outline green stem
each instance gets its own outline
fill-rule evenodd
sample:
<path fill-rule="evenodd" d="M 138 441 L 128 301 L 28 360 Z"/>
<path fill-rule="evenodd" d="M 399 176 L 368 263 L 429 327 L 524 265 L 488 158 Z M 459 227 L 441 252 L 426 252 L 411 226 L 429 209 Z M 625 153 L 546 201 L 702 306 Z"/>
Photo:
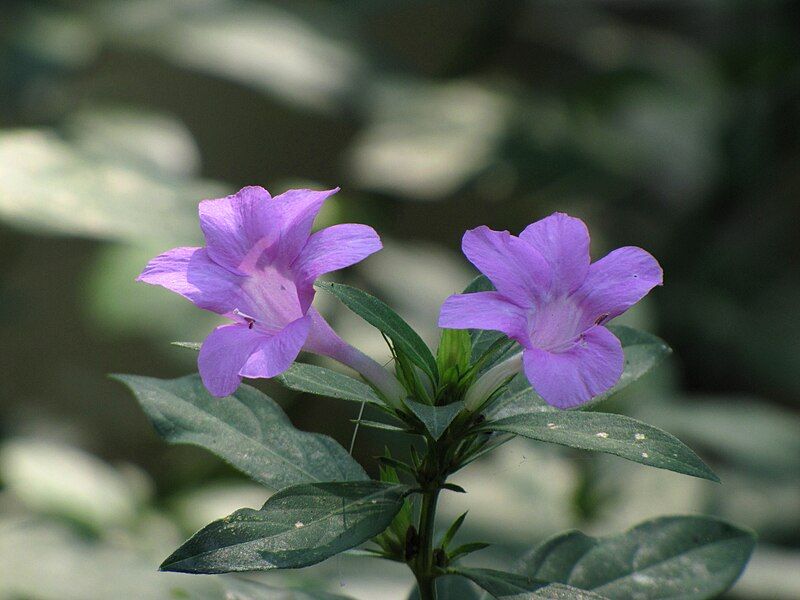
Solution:
<path fill-rule="evenodd" d="M 435 517 L 440 488 L 427 490 L 423 495 L 419 526 L 419 553 L 417 557 L 414 572 L 418 583 L 421 600 L 436 600 L 436 595 L 433 553 L 433 545 Z"/>

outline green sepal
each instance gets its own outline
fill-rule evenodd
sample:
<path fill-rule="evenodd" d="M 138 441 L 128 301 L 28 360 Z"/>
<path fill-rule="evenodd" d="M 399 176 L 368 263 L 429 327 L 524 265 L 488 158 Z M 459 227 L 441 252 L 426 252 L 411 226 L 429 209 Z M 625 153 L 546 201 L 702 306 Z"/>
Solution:
<path fill-rule="evenodd" d="M 441 335 L 436 357 L 437 365 L 441 377 L 440 382 L 442 386 L 453 386 L 458 384 L 461 377 L 467 370 L 470 364 L 471 354 L 471 340 L 467 330 L 443 329 Z"/>

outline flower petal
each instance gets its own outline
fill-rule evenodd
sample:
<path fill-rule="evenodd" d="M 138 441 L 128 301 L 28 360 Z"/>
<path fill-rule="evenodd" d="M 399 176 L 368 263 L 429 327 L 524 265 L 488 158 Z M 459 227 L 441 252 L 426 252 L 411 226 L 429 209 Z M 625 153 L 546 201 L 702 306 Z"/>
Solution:
<path fill-rule="evenodd" d="M 447 298 L 441 308 L 438 324 L 440 328 L 463 329 L 484 329 L 501 331 L 513 339 L 521 342 L 526 336 L 526 318 L 524 309 L 506 300 L 504 296 L 498 292 L 488 291 L 454 295 Z"/>
<path fill-rule="evenodd" d="M 198 367 L 203 383 L 212 395 L 222 397 L 232 394 L 239 386 L 242 378 L 238 373 L 256 349 L 266 338 L 260 331 L 248 328 L 246 324 L 233 324 L 217 327 L 205 340 L 200 350 L 198 358 Z"/>
<path fill-rule="evenodd" d="M 239 286 L 243 279 L 210 260 L 205 248 L 179 247 L 164 253 L 151 260 L 136 280 L 164 287 L 185 297 L 201 308 L 222 314 L 232 311 L 239 301 Z"/>
<path fill-rule="evenodd" d="M 611 252 L 607 256 L 591 265 L 585 281 L 573 296 L 584 314 L 584 325 L 588 327 L 595 323 L 603 323 L 621 314 L 641 299 L 654 287 L 663 283 L 663 271 L 655 258 L 643 249 L 636 247 L 624 247 Z"/>
<path fill-rule="evenodd" d="M 556 213 L 531 224 L 520 234 L 520 238 L 532 245 L 548 262 L 553 272 L 553 294 L 567 294 L 579 287 L 585 278 L 590 264 L 589 245 L 590 241 L 588 229 L 583 221 L 563 213 Z"/>
<path fill-rule="evenodd" d="M 205 237 L 208 254 L 216 262 L 234 272 L 239 272 L 239 267 L 252 248 L 265 237 L 271 237 L 267 244 L 274 242 L 278 238 L 279 229 L 271 225 L 267 219 L 266 208 L 270 203 L 270 194 L 263 188 L 256 186 L 248 186 L 233 195 L 219 199 L 202 201 L 199 206 L 200 225 Z"/>
<path fill-rule="evenodd" d="M 289 190 L 273 199 L 269 204 L 268 218 L 270 222 L 279 224 L 280 238 L 277 245 L 270 252 L 270 261 L 279 261 L 283 264 L 288 265 L 296 258 L 308 240 L 312 225 L 325 200 L 340 189 L 335 188 L 330 190 L 322 191 L 303 189 Z"/>
<path fill-rule="evenodd" d="M 311 235 L 292 266 L 292 271 L 296 273 L 299 280 L 312 282 L 322 274 L 347 267 L 359 262 L 382 248 L 380 238 L 373 228 L 366 225 L 356 224 L 340 224 L 323 229 Z"/>
<path fill-rule="evenodd" d="M 240 370 L 239 375 L 252 378 L 270 378 L 280 374 L 287 369 L 297 357 L 307 338 L 311 325 L 311 317 L 305 316 L 292 322 L 273 336 L 261 338 L 259 343 Z"/>
<path fill-rule="evenodd" d="M 304 315 L 308 308 L 308 304 L 302 304 L 301 297 L 308 297 L 313 298 L 313 285 L 307 284 L 298 287 L 292 274 L 271 265 L 262 268 L 244 280 L 241 289 L 242 303 L 237 308 L 254 319 L 258 327 L 265 329 L 272 334 Z"/>
<path fill-rule="evenodd" d="M 505 231 L 494 231 L 485 226 L 481 226 L 465 233 L 462 240 L 462 249 L 466 257 L 483 273 L 489 278 L 499 292 L 513 302 L 521 306 L 528 306 L 548 293 L 551 285 L 551 274 L 549 265 L 543 256 L 529 244 Z"/>
<path fill-rule="evenodd" d="M 524 369 L 527 377 L 535 391 L 549 404 L 562 409 L 577 407 L 611 388 L 619 379 L 623 371 L 624 357 L 620 342 L 610 331 L 603 327 L 592 327 L 584 333 L 572 347 L 562 352 L 554 353 L 534 347 L 525 348 L 523 356 Z"/>

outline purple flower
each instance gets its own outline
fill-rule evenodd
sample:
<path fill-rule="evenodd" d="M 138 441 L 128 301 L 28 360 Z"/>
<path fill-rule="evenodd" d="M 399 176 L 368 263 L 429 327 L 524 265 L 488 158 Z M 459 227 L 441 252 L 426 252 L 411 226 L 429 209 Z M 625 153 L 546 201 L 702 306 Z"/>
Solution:
<path fill-rule="evenodd" d="M 318 276 L 359 262 L 383 247 L 377 234 L 370 226 L 355 224 L 336 225 L 311 234 L 313 221 L 326 199 L 337 191 L 290 190 L 273 198 L 263 187 L 245 187 L 234 195 L 219 199 L 202 201 L 199 206 L 200 225 L 205 236 L 206 246 L 175 248 L 151 260 L 137 279 L 151 284 L 160 285 L 185 297 L 201 308 L 223 315 L 234 322 L 217 328 L 203 341 L 198 360 L 199 371 L 206 388 L 216 396 L 226 396 L 236 390 L 242 378 L 274 377 L 288 368 L 302 349 L 329 355 L 355 368 L 373 379 L 385 379 L 387 373 L 376 371 L 371 360 L 342 341 L 311 306 L 315 294 L 313 283 Z"/>
<path fill-rule="evenodd" d="M 494 285 L 497 291 L 455 295 L 448 298 L 441 308 L 439 327 L 461 329 L 469 328 L 499 330 L 522 345 L 524 371 L 533 388 L 551 405 L 561 408 L 575 407 L 610 389 L 622 374 L 624 358 L 619 340 L 603 325 L 624 312 L 663 281 L 663 272 L 657 261 L 648 252 L 636 247 L 621 247 L 590 265 L 588 230 L 582 221 L 562 213 L 556 213 L 528 226 L 518 237 L 482 226 L 465 233 L 461 244 L 464 254 Z"/>

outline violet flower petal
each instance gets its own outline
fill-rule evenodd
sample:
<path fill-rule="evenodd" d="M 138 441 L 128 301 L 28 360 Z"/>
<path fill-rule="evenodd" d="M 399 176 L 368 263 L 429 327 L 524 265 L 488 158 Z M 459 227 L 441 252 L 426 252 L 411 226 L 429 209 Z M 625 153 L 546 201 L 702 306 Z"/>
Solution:
<path fill-rule="evenodd" d="M 485 226 L 480 226 L 465 233 L 462 240 L 462 249 L 466 257 L 491 280 L 497 290 L 513 302 L 521 306 L 527 306 L 548 294 L 551 286 L 551 270 L 545 258 L 529 244 L 505 231 L 494 231 Z"/>
<path fill-rule="evenodd" d="M 551 267 L 553 276 L 552 295 L 568 294 L 578 288 L 585 279 L 590 263 L 589 245 L 590 240 L 588 229 L 583 221 L 563 213 L 555 213 L 530 225 L 523 230 L 519 237 L 530 244 L 541 253 Z"/>
<path fill-rule="evenodd" d="M 505 299 L 503 295 L 497 292 L 488 291 L 465 294 L 453 295 L 446 299 L 441 308 L 438 324 L 440 328 L 465 329 L 487 329 L 501 331 L 513 339 L 520 341 L 526 338 L 526 320 L 525 310 Z"/>
<path fill-rule="evenodd" d="M 292 265 L 292 270 L 296 272 L 300 281 L 313 281 L 318 277 L 323 274 L 350 266 L 359 262 L 382 248 L 380 238 L 373 228 L 366 225 L 356 224 L 339 224 L 324 229 L 312 234 Z"/>
<path fill-rule="evenodd" d="M 618 381 L 623 371 L 624 357 L 620 341 L 607 328 L 596 326 L 586 331 L 572 347 L 564 351 L 552 352 L 531 346 L 524 349 L 523 360 L 525 374 L 535 390 L 547 403 L 562 409 L 570 408 L 583 404 L 591 398 L 608 390 Z"/>
<path fill-rule="evenodd" d="M 257 186 L 249 186 L 230 196 L 219 199 L 202 201 L 199 205 L 200 225 L 205 237 L 208 254 L 215 262 L 238 274 L 240 265 L 254 246 L 266 237 L 268 243 L 274 243 L 279 234 L 279 229 L 270 225 L 266 218 L 266 207 L 271 201 L 271 196 L 264 188 Z"/>
<path fill-rule="evenodd" d="M 202 381 L 211 394 L 218 397 L 222 397 L 232 394 L 238 387 L 242 379 L 239 372 L 257 347 L 264 341 L 266 336 L 259 330 L 251 329 L 245 324 L 237 323 L 218 327 L 206 338 L 201 347 L 198 358 L 198 366 Z"/>
<path fill-rule="evenodd" d="M 168 251 L 152 259 L 136 280 L 164 287 L 185 297 L 201 308 L 220 314 L 224 314 L 232 310 L 240 301 L 240 286 L 243 279 L 222 267 L 209 258 L 205 248 L 179 247 Z"/>
<path fill-rule="evenodd" d="M 271 331 L 276 331 L 281 329 L 291 322 L 303 316 L 307 310 L 313 295 L 313 287 L 310 283 L 298 286 L 293 274 L 271 265 L 264 267 L 252 276 L 245 278 L 241 286 L 241 295 L 243 299 L 241 305 L 235 308 L 253 318 L 257 327 Z M 303 304 L 300 291 L 301 286 L 304 290 L 304 296 L 308 297 L 308 304 Z"/>
<path fill-rule="evenodd" d="M 663 283 L 663 271 L 656 259 L 643 249 L 636 247 L 621 247 L 591 265 L 585 280 L 574 296 L 584 314 L 584 325 L 588 327 L 595 323 L 603 323 L 620 315 L 640 300 L 653 288 Z"/>
<path fill-rule="evenodd" d="M 305 189 L 289 190 L 282 194 L 274 197 L 268 205 L 268 214 L 267 219 L 280 230 L 280 238 L 277 244 L 269 249 L 269 262 L 279 261 L 283 264 L 287 265 L 294 261 L 302 249 L 309 237 L 313 223 L 325 200 L 330 196 L 339 191 L 338 187 L 330 190 L 318 191 Z"/>
<path fill-rule="evenodd" d="M 260 337 L 260 341 L 248 359 L 237 373 L 242 376 L 252 378 L 271 378 L 285 371 L 297 357 L 305 342 L 313 319 L 307 315 L 292 322 L 272 336 L 268 337 Z"/>

